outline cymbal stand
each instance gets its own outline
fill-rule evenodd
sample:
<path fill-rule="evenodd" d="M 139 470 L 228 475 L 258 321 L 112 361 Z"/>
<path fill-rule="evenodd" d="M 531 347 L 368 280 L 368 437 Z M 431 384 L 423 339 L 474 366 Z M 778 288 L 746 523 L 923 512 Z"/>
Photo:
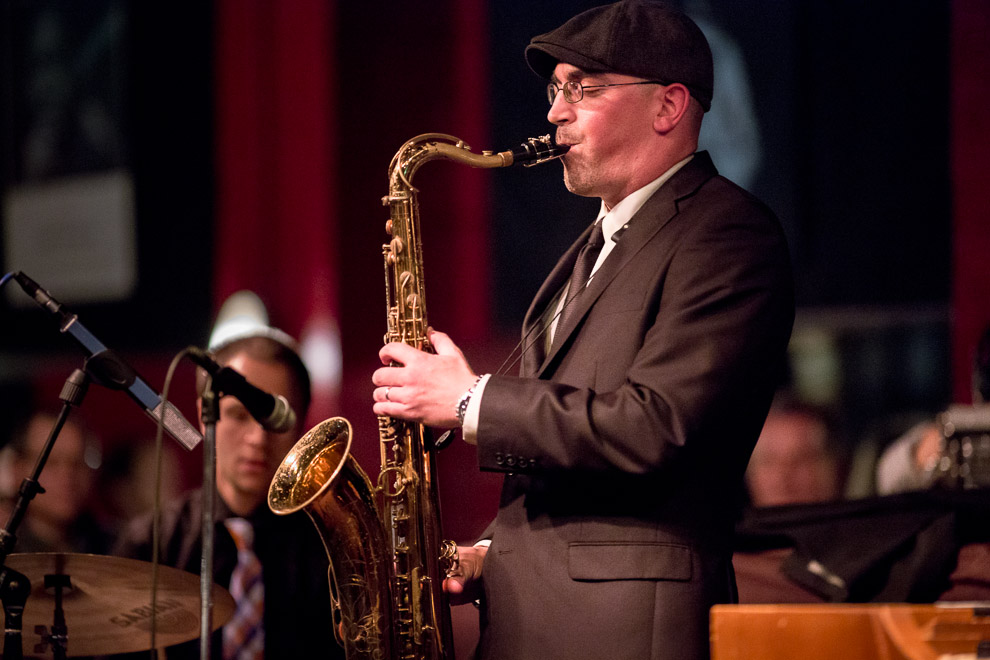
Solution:
<path fill-rule="evenodd" d="M 2 599 L 5 619 L 5 631 L 3 649 L 3 657 L 9 660 L 22 660 L 22 617 L 25 604 L 31 589 L 30 581 L 21 573 L 5 567 L 0 572 L 0 599 Z"/>
<path fill-rule="evenodd" d="M 80 406 L 87 391 L 90 377 L 88 371 L 84 369 L 75 369 L 67 379 L 60 394 L 63 405 L 44 447 L 38 457 L 32 473 L 22 481 L 15 504 L 6 526 L 0 530 L 0 599 L 3 603 L 5 615 L 5 630 L 3 656 L 9 660 L 20 660 L 22 653 L 21 625 L 24 606 L 31 589 L 31 584 L 27 577 L 5 565 L 6 558 L 12 551 L 16 543 L 16 532 L 25 515 L 30 501 L 44 490 L 38 481 L 56 440 L 72 408 Z M 60 647 L 59 638 L 64 645 L 64 616 L 62 630 L 58 635 L 53 626 L 53 649 L 56 658 L 64 657 L 65 649 Z"/>
<path fill-rule="evenodd" d="M 45 588 L 53 590 L 55 603 L 53 623 L 49 634 L 43 636 L 44 640 L 52 646 L 54 660 L 64 660 L 67 656 L 68 631 L 62 603 L 65 591 L 72 591 L 70 576 L 62 574 L 45 575 Z"/>

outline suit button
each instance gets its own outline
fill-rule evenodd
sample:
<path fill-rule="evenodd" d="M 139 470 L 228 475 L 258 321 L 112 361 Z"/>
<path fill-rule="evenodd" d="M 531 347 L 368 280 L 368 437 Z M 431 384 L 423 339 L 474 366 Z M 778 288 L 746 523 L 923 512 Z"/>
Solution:
<path fill-rule="evenodd" d="M 502 454 L 500 453 L 496 453 L 495 456 L 495 460 L 496 464 L 500 465 L 504 465 L 505 460 Z"/>
<path fill-rule="evenodd" d="M 506 464 L 510 467 L 514 467 L 516 464 L 516 457 L 512 455 L 510 455 L 505 460 Z"/>

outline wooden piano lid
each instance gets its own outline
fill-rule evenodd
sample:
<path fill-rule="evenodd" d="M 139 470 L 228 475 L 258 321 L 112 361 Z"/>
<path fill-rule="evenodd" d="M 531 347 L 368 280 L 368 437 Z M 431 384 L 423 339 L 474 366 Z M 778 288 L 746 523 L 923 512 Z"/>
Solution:
<path fill-rule="evenodd" d="M 717 605 L 711 610 L 711 638 L 712 660 L 972 660 L 990 658 L 990 603 L 963 604 L 927 605 L 893 604 Z"/>

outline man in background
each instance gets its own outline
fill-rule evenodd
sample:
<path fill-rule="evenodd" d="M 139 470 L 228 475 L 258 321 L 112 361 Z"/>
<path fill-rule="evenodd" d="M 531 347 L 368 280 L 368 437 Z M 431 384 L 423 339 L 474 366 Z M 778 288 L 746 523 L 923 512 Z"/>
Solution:
<path fill-rule="evenodd" d="M 747 488 L 752 506 L 763 507 L 832 501 L 841 498 L 843 482 L 840 457 L 824 415 L 813 408 L 790 403 L 782 403 L 772 407 L 751 457 L 745 476 Z"/>
<path fill-rule="evenodd" d="M 229 589 L 237 602 L 238 612 L 213 639 L 213 657 L 226 659 L 344 657 L 332 633 L 332 613 L 327 576 L 329 561 L 316 529 L 304 512 L 278 517 L 267 507 L 267 494 L 274 472 L 301 435 L 301 421 L 288 431 L 277 433 L 264 429 L 235 396 L 225 395 L 219 401 L 220 417 L 216 425 L 217 501 L 215 529 L 214 582 Z M 295 341 L 279 330 L 265 327 L 243 332 L 211 348 L 216 362 L 235 370 L 255 386 L 271 394 L 285 396 L 300 421 L 305 418 L 310 400 L 310 378 L 297 350 Z M 165 506 L 161 519 L 161 561 L 165 564 L 199 574 L 201 557 L 201 493 L 198 489 Z M 151 559 L 151 518 L 147 515 L 131 524 L 117 549 L 117 554 L 145 560 Z M 198 640 L 170 648 L 168 658 L 198 658 Z M 208 384 L 205 371 L 198 372 L 198 389 L 201 398 Z M 255 578 L 242 589 L 238 576 L 250 571 Z"/>

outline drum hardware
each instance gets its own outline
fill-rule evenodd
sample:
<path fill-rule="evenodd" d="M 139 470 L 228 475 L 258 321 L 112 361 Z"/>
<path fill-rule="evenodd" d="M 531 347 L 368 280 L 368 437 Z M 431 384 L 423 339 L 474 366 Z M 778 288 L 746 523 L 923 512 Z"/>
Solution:
<path fill-rule="evenodd" d="M 94 656 L 150 650 L 151 603 L 149 587 L 153 569 L 149 562 L 112 556 L 64 553 L 14 553 L 7 558 L 7 566 L 24 575 L 32 586 L 22 614 L 24 657 L 55 657 Z M 156 649 L 196 639 L 199 635 L 200 616 L 199 576 L 179 569 L 160 565 L 158 569 L 158 594 L 155 612 L 157 622 Z M 225 588 L 213 584 L 213 631 L 225 624 L 234 612 L 235 602 Z M 21 657 L 8 655 L 5 645 L 3 658 Z"/>

